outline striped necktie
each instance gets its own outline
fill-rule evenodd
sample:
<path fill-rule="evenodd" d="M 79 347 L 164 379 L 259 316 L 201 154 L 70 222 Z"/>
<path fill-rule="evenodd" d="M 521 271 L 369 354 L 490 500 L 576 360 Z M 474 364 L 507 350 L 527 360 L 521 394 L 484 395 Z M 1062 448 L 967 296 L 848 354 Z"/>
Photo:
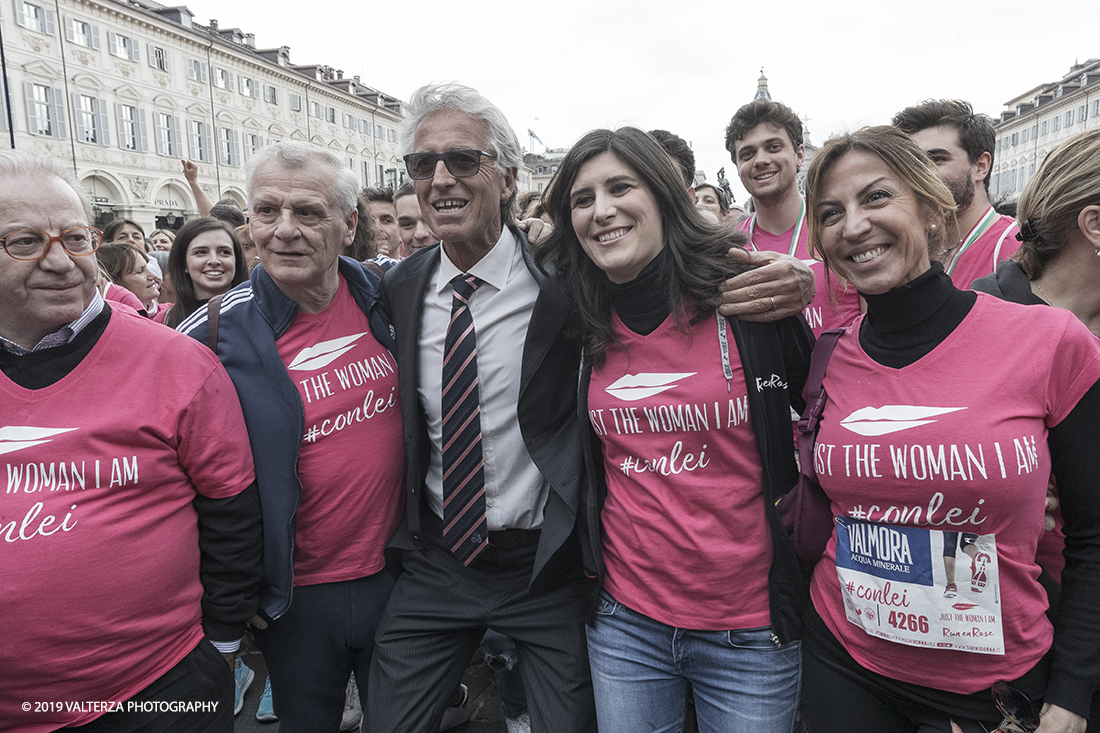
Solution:
<path fill-rule="evenodd" d="M 482 281 L 471 275 L 458 275 L 452 281 L 453 291 L 452 312 L 446 335 L 443 368 L 442 402 L 443 540 L 452 553 L 467 566 L 484 549 L 488 540 L 477 362 L 476 338 L 468 301 Z"/>

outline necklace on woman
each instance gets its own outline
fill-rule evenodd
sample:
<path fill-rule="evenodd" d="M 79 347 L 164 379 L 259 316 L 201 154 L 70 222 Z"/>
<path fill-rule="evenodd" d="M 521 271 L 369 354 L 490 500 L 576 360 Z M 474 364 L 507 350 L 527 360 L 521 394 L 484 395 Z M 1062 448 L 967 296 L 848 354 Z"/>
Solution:
<path fill-rule="evenodd" d="M 1053 300 L 1045 291 L 1040 284 L 1037 279 L 1034 283 L 1046 301 L 1049 305 L 1054 306 Z"/>

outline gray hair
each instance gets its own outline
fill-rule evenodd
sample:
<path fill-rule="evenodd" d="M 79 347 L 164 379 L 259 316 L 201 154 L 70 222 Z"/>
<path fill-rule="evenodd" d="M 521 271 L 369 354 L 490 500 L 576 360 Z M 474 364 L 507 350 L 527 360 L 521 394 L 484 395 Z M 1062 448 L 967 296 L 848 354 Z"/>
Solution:
<path fill-rule="evenodd" d="M 299 170 L 315 165 L 329 169 L 333 174 L 335 186 L 329 193 L 330 202 L 336 207 L 340 216 L 346 219 L 356 208 L 358 193 L 358 183 L 354 172 L 350 170 L 338 156 L 326 149 L 309 143 L 294 141 L 284 141 L 261 148 L 248 162 L 246 168 L 247 183 L 250 203 L 253 177 L 257 169 L 266 163 L 273 162 L 284 169 Z"/>
<path fill-rule="evenodd" d="M 79 199 L 87 222 L 90 226 L 95 220 L 90 195 L 78 182 L 72 170 L 53 158 L 41 154 L 18 150 L 0 150 L 0 178 L 27 176 L 56 177 L 60 179 L 74 191 Z"/>
<path fill-rule="evenodd" d="M 446 110 L 455 110 L 475 119 L 486 122 L 489 132 L 487 152 L 495 154 L 494 164 L 500 175 L 507 175 L 509 171 L 521 167 L 523 163 L 522 150 L 517 136 L 501 110 L 473 88 L 451 82 L 423 86 L 415 92 L 406 107 L 400 151 L 401 158 L 413 151 L 415 135 L 422 122 L 431 114 Z M 512 220 L 511 213 L 516 196 L 516 186 L 509 199 L 501 204 L 502 223 L 506 224 Z"/>

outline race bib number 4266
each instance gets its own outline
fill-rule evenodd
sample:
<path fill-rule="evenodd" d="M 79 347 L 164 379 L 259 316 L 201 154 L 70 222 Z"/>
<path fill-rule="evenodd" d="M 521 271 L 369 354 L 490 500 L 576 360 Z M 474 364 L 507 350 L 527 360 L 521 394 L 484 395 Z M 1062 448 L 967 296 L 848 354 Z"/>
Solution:
<path fill-rule="evenodd" d="M 989 654 L 1004 654 L 995 536 L 871 523 L 847 518 L 837 518 L 836 566 L 848 621 L 874 636 L 902 644 Z"/>

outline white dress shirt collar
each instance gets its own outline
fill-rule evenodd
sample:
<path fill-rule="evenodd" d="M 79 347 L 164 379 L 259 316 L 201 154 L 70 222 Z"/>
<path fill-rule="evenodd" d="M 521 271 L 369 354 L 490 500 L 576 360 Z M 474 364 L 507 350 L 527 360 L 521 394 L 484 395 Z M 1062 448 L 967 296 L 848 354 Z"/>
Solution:
<path fill-rule="evenodd" d="M 464 274 L 474 275 L 486 283 L 491 285 L 498 291 L 503 290 L 510 278 L 515 259 L 515 254 L 518 242 L 511 230 L 505 226 L 494 247 L 465 273 L 452 262 L 447 254 L 445 246 L 440 246 L 441 258 L 438 276 L 434 284 L 435 292 L 439 294 L 449 287 L 454 277 Z"/>

